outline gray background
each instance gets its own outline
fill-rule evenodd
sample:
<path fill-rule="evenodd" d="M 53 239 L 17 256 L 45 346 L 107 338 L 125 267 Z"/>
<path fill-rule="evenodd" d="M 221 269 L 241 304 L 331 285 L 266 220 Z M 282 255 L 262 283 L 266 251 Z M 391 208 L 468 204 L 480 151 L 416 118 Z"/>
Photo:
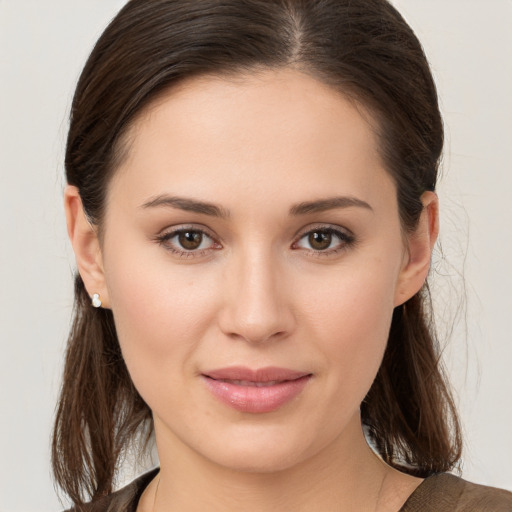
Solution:
<path fill-rule="evenodd" d="M 0 512 L 57 511 L 60 507 L 49 475 L 49 437 L 55 401 L 60 382 L 61 362 L 71 310 L 71 280 L 73 256 L 66 240 L 62 203 L 63 175 L 63 146 L 72 91 L 86 56 L 107 22 L 125 2 L 120 0 L 0 0 L 0 451 Z M 512 0 L 398 0 L 394 1 L 422 40 L 437 78 L 447 131 L 447 143 L 439 192 L 442 202 L 442 254 L 439 248 L 434 260 L 434 286 L 441 334 L 452 332 L 444 352 L 462 415 L 466 440 L 463 474 L 467 479 L 512 489 L 512 337 L 509 323 L 512 316 L 512 207 L 511 203 L 512 183 Z M 466 310 L 460 310 L 460 294 L 466 294 Z"/>

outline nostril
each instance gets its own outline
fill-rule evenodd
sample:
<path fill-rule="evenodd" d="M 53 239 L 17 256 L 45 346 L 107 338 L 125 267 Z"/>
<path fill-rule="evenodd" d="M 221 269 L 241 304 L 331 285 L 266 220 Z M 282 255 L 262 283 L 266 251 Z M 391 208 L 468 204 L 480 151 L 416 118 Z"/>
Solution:
<path fill-rule="evenodd" d="M 244 341 L 251 343 L 264 343 L 281 339 L 286 335 L 285 331 L 271 332 L 270 333 L 264 332 L 260 332 L 256 330 L 246 329 L 240 329 L 240 332 L 234 332 L 228 333 L 229 337 L 235 340 L 239 340 Z"/>
<path fill-rule="evenodd" d="M 224 288 L 226 294 L 218 312 L 219 325 L 224 334 L 235 340 L 244 340 L 251 343 L 260 343 L 280 340 L 286 337 L 294 330 L 295 320 L 288 297 L 282 293 L 290 288 L 282 285 L 283 273 L 277 274 L 276 264 L 272 266 L 268 258 L 262 263 L 262 257 L 258 258 L 244 258 L 239 267 L 235 263 Z"/>

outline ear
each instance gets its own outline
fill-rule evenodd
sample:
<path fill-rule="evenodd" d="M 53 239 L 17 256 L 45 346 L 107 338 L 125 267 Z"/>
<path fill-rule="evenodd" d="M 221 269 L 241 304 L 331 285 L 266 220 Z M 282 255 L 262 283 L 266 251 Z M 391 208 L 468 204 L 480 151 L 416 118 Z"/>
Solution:
<path fill-rule="evenodd" d="M 407 245 L 402 268 L 398 280 L 395 295 L 395 307 L 404 303 L 418 292 L 423 285 L 427 277 L 430 266 L 432 251 L 438 236 L 439 230 L 439 203 L 437 195 L 431 191 L 427 191 L 422 195 L 421 200 L 423 204 L 423 209 L 417 227 L 414 232 L 407 235 Z"/>
<path fill-rule="evenodd" d="M 92 297 L 95 293 L 99 294 L 102 302 L 102 307 L 109 307 L 108 292 L 106 285 L 101 250 L 97 232 L 94 226 L 90 223 L 85 214 L 80 196 L 77 187 L 67 185 L 64 194 L 64 203 L 67 225 L 68 235 L 73 248 L 79 272 L 89 296 Z"/>

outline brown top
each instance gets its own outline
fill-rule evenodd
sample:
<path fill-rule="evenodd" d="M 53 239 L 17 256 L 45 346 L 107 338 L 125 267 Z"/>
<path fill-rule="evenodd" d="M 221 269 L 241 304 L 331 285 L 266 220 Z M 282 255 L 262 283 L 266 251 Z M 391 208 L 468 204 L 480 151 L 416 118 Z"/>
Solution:
<path fill-rule="evenodd" d="M 504 490 L 471 483 L 451 474 L 442 473 L 429 477 L 423 481 L 408 499 L 399 512 L 512 512 L 512 493 Z"/>
<path fill-rule="evenodd" d="M 427 478 L 421 483 L 398 512 L 512 512 L 512 493 L 501 489 L 473 484 L 451 474 L 441 473 Z M 122 489 L 85 506 L 82 512 L 136 512 L 138 502 L 145 488 L 158 472 L 158 468 L 141 476 Z M 68 512 L 78 512 L 75 508 Z"/>

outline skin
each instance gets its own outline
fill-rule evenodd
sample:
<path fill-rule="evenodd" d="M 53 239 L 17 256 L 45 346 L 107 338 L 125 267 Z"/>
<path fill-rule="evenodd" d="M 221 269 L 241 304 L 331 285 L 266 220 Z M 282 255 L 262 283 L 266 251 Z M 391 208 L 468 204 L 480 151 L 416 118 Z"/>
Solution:
<path fill-rule="evenodd" d="M 405 236 L 400 224 L 394 182 L 383 166 L 368 118 L 342 95 L 309 76 L 290 68 L 231 78 L 205 77 L 193 79 L 159 99 L 138 118 L 130 132 L 128 153 L 110 184 L 102 241 L 85 219 L 77 190 L 68 186 L 65 195 L 68 228 L 80 271 L 89 294 L 100 293 L 104 307 L 112 308 L 123 354 L 135 385 L 153 412 L 161 473 L 145 492 L 137 510 L 219 510 L 362 510 L 397 511 L 421 481 L 389 468 L 369 450 L 362 433 L 359 408 L 378 371 L 386 344 L 393 309 L 415 294 L 425 281 L 438 228 L 437 196 L 429 191 L 422 196 L 424 207 L 416 232 Z M 204 371 L 236 365 L 258 368 L 272 365 L 313 374 L 301 394 L 276 411 L 262 414 L 241 413 L 213 398 L 200 376 Z M 164 195 L 216 204 L 224 215 L 215 216 L 155 202 Z M 358 199 L 368 206 L 350 204 L 297 214 L 289 213 L 295 205 L 336 197 Z M 199 250 L 185 251 L 172 231 L 179 228 L 206 230 Z M 343 235 L 332 234 L 327 250 L 311 243 L 308 233 L 335 228 Z"/>

